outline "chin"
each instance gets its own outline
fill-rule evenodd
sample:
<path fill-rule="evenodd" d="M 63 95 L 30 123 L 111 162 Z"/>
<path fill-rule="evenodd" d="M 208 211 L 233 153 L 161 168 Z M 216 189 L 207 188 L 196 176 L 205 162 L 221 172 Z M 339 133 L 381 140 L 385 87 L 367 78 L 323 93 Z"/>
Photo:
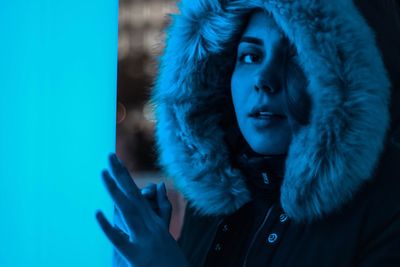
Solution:
<path fill-rule="evenodd" d="M 239 128 L 241 132 L 243 137 L 251 149 L 255 152 L 262 155 L 272 155 L 287 154 L 291 141 L 292 137 L 291 129 L 288 124 L 284 124 L 277 127 L 273 127 L 260 130 L 255 129 L 253 125 L 247 121 L 242 122 L 241 124 L 239 120 Z"/>
<path fill-rule="evenodd" d="M 253 151 L 259 154 L 266 155 L 274 155 L 283 154 L 287 153 L 289 144 L 286 140 L 277 140 L 273 142 L 266 142 L 265 137 L 261 139 L 263 140 L 252 139 L 250 140 L 246 140 L 249 145 Z"/>
<path fill-rule="evenodd" d="M 251 146 L 251 145 L 249 146 L 253 149 L 252 150 L 259 154 L 266 155 L 273 155 L 284 154 L 288 151 L 286 149 L 282 149 L 275 147 L 271 148 L 273 147 L 257 146 Z"/>

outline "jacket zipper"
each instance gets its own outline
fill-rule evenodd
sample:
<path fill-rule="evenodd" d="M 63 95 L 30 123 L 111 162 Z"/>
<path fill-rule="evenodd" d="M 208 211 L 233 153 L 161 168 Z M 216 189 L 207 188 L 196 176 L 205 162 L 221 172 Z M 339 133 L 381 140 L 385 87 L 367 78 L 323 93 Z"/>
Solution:
<path fill-rule="evenodd" d="M 246 253 L 245 260 L 243 264 L 243 267 L 247 266 L 246 265 L 248 256 L 251 249 L 255 240 L 258 235 L 258 234 L 262 228 L 269 217 L 271 212 L 274 205 L 273 203 L 268 210 L 268 211 L 262 223 L 257 230 L 253 237 L 249 247 Z"/>

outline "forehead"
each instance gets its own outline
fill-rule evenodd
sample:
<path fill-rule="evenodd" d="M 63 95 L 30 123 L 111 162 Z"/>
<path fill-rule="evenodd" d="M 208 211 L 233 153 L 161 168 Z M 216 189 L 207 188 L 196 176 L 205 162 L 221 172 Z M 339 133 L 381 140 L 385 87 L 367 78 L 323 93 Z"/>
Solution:
<path fill-rule="evenodd" d="M 267 13 L 263 11 L 257 11 L 252 14 L 244 31 L 242 36 L 251 36 L 272 41 L 274 40 L 277 41 L 284 39 L 284 35 L 282 31 L 276 23 L 272 16 Z"/>

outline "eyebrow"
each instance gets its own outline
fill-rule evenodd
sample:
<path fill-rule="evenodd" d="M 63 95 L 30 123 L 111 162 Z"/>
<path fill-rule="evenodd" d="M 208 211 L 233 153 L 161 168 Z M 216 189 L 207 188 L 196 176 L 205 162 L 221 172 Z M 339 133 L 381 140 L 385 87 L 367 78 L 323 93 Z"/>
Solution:
<path fill-rule="evenodd" d="M 254 44 L 259 45 L 264 45 L 263 40 L 262 40 L 258 38 L 246 36 L 245 36 L 240 39 L 239 43 L 245 42 Z"/>

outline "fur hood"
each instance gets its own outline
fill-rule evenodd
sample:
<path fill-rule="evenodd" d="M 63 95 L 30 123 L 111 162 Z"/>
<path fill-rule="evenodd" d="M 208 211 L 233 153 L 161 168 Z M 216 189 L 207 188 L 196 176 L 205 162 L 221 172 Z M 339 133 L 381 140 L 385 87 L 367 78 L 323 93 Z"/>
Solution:
<path fill-rule="evenodd" d="M 170 15 L 171 22 L 166 31 L 166 46 L 159 60 L 159 71 L 153 87 L 150 102 L 154 109 L 156 123 L 155 133 L 159 165 L 193 208 L 202 215 L 225 215 L 233 213 L 250 200 L 251 196 L 241 172 L 233 167 L 225 138 L 229 129 L 223 126 L 224 113 L 227 109 L 228 101 L 227 92 L 230 86 L 229 73 L 236 44 L 246 22 L 246 18 L 255 8 L 267 10 L 297 49 L 299 62 L 309 82 L 307 88 L 312 104 L 310 122 L 293 135 L 285 163 L 285 174 L 281 189 L 280 204 L 289 217 L 296 221 L 312 221 L 339 210 L 343 205 L 350 201 L 365 182 L 373 178 L 391 129 L 399 117 L 394 108 L 390 109 L 391 88 L 399 85 L 395 74 L 399 72 L 399 54 L 394 47 L 383 50 L 377 28 L 366 19 L 370 11 L 360 12 L 364 7 L 359 7 L 350 0 L 183 0 L 178 3 L 179 13 Z M 359 1 L 361 5 L 378 5 L 382 3 L 395 5 L 394 1 Z M 388 60 L 392 52 L 397 56 L 395 65 L 389 67 Z M 382 17 L 388 16 L 373 8 Z"/>

